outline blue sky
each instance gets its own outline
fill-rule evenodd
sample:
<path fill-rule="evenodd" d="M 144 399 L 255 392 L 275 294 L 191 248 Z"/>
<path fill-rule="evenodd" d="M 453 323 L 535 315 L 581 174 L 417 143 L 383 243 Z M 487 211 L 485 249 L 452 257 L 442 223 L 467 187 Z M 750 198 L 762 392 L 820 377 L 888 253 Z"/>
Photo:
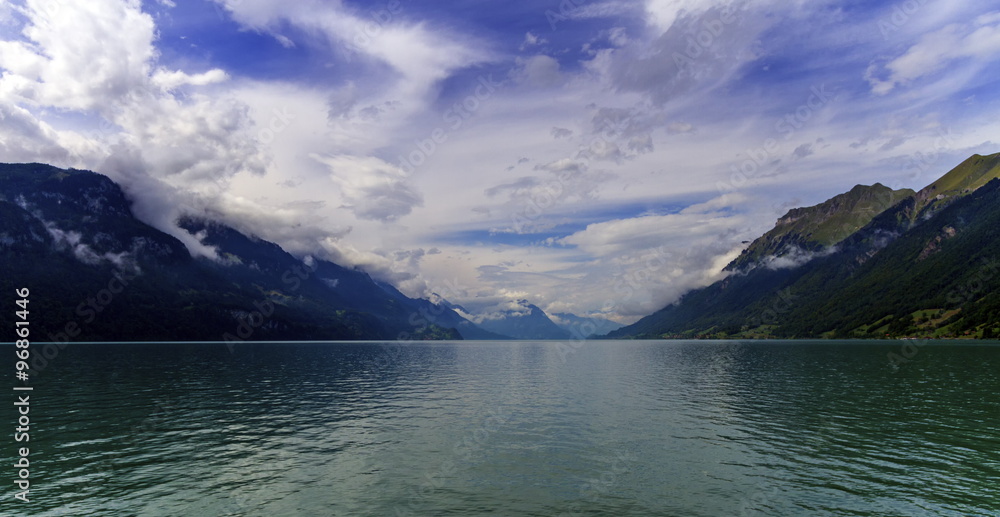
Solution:
<path fill-rule="evenodd" d="M 973 153 L 999 152 L 1000 9 L 975 1 L 908 0 L 895 2 L 638 0 L 460 1 L 97 0 L 73 3 L 50 0 L 17 0 L 0 3 L 0 161 L 37 161 L 95 170 L 120 181 L 135 201 L 136 215 L 183 240 L 194 253 L 213 257 L 214 251 L 174 225 L 181 213 L 207 214 L 299 253 L 359 266 L 416 297 L 436 292 L 481 314 L 503 308 L 524 297 L 546 310 L 632 321 L 675 300 L 686 291 L 721 278 L 721 267 L 791 207 L 815 204 L 861 183 L 920 189 Z"/>

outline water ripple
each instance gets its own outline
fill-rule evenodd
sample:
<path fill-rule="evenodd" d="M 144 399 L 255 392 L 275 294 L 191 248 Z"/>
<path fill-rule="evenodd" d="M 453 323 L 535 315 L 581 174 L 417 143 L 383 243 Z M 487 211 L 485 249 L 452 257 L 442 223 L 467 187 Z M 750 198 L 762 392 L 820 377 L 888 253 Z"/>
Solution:
<path fill-rule="evenodd" d="M 889 369 L 885 357 L 893 343 L 594 342 L 580 345 L 567 355 L 558 343 L 481 343 L 420 343 L 401 347 L 393 343 L 244 345 L 231 353 L 222 345 L 72 345 L 37 381 L 37 434 L 32 433 L 33 515 L 250 516 L 319 515 L 531 515 L 699 516 L 812 515 L 827 516 L 1000 516 L 1000 422 L 998 402 L 1000 347 L 932 343 L 901 369 Z"/>

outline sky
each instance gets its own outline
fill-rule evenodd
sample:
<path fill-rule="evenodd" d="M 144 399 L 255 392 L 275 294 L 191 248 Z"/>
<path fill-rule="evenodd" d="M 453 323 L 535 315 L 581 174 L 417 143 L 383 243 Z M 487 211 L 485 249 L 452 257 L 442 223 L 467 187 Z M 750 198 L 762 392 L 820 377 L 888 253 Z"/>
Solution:
<path fill-rule="evenodd" d="M 920 189 L 971 155 L 1000 152 L 1000 10 L 995 2 L 931 0 L 879 1 L 542 0 L 356 1 L 282 0 L 0 0 L 0 162 L 41 162 L 102 172 L 124 186 L 138 218 L 183 240 L 194 255 L 215 258 L 215 251 L 175 225 L 180 214 L 210 217 L 277 244 L 300 257 L 315 256 L 362 269 L 416 297 L 442 296 L 482 317 L 524 298 L 546 310 L 631 322 L 677 300 L 685 292 L 723 278 L 722 268 L 791 207 L 815 205 L 858 184 Z"/>

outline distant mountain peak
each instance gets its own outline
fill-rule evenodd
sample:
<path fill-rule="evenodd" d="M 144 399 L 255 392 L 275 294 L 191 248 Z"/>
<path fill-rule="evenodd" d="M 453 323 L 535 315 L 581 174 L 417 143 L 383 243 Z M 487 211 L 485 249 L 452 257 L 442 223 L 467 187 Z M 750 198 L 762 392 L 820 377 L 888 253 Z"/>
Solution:
<path fill-rule="evenodd" d="M 572 334 L 558 325 L 539 307 L 524 299 L 520 299 L 513 302 L 524 310 L 509 309 L 492 314 L 482 319 L 479 326 L 489 331 L 519 339 L 569 339 Z"/>

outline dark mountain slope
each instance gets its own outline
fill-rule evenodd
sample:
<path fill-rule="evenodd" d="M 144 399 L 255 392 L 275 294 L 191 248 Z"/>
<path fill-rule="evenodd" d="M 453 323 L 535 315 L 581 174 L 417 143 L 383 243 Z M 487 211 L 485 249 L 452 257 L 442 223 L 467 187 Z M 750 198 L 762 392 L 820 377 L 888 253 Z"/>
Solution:
<path fill-rule="evenodd" d="M 8 290 L 27 286 L 31 291 L 31 317 L 35 339 L 111 341 L 127 340 L 320 339 L 361 339 L 434 338 L 461 339 L 457 330 L 418 317 L 426 302 L 390 294 L 364 273 L 321 260 L 305 263 L 271 243 L 242 234 L 221 224 L 187 218 L 179 222 L 184 229 L 200 236 L 205 244 L 218 247 L 221 261 L 192 257 L 180 241 L 135 219 L 123 191 L 113 182 L 100 174 L 35 164 L 0 164 L 0 288 Z M 12 313 L 0 315 L 0 324 L 13 324 Z M 452 312 L 449 324 L 465 321 Z"/>

